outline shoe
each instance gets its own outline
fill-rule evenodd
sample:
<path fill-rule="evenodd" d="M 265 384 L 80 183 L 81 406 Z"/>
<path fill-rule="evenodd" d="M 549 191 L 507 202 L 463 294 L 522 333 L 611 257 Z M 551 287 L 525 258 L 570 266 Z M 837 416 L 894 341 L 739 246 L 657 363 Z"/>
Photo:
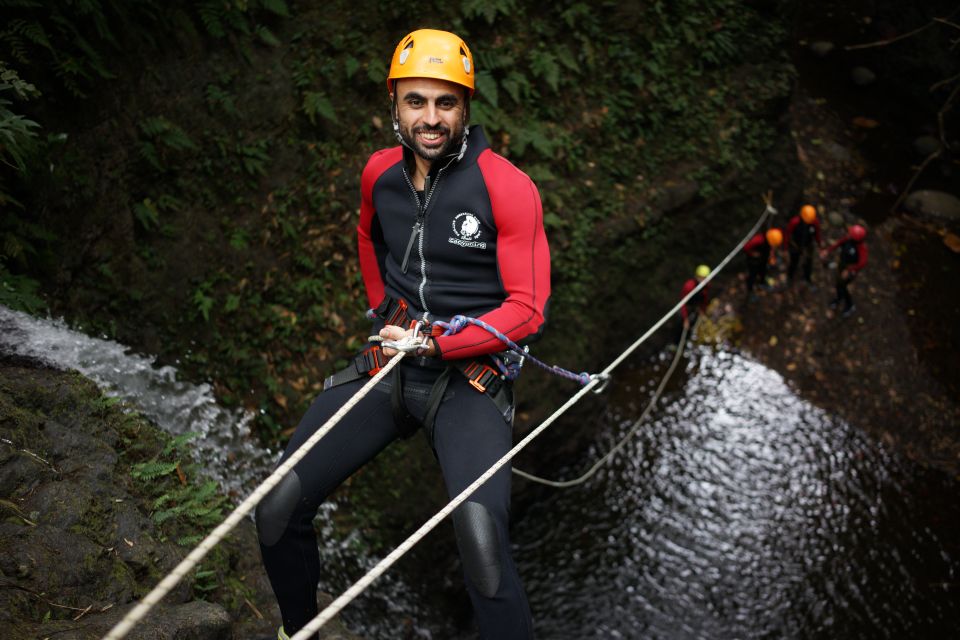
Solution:
<path fill-rule="evenodd" d="M 841 314 L 843 318 L 847 318 L 851 316 L 855 312 L 856 308 L 855 305 L 848 306 Z"/>

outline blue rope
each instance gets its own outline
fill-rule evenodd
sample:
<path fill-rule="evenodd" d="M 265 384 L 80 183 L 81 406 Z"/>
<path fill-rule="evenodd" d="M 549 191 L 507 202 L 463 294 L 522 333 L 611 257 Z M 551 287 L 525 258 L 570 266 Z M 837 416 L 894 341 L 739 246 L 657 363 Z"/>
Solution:
<path fill-rule="evenodd" d="M 437 321 L 432 323 L 445 329 L 444 335 L 454 335 L 470 324 L 482 328 L 493 335 L 510 348 L 510 350 L 528 359 L 535 364 L 556 375 L 575 381 L 582 385 L 587 385 L 591 380 L 590 373 L 584 372 L 578 374 L 567 370 L 555 365 L 549 365 L 532 356 L 495 328 L 480 320 L 456 314 L 449 322 Z M 498 358 L 494 358 L 503 373 L 510 379 L 514 379 L 519 375 L 520 363 L 513 363 L 505 366 Z"/>

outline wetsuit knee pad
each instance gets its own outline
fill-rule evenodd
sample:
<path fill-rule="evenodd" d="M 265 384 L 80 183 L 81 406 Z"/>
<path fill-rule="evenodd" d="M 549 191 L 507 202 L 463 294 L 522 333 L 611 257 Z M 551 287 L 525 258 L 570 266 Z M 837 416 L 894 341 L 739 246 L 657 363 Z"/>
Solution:
<path fill-rule="evenodd" d="M 295 470 L 286 475 L 267 495 L 259 504 L 256 510 L 256 523 L 260 543 L 268 547 L 275 545 L 280 539 L 288 527 L 291 517 L 300 501 L 302 493 L 300 480 Z"/>
<path fill-rule="evenodd" d="M 502 558 L 496 524 L 488 509 L 480 503 L 467 501 L 453 512 L 453 521 L 465 574 L 474 587 L 483 597 L 492 598 L 499 588 L 502 572 Z"/>

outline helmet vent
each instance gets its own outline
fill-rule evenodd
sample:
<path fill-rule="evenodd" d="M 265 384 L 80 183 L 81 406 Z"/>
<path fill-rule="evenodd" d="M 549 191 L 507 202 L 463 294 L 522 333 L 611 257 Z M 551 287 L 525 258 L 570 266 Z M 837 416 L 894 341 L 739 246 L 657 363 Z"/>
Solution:
<path fill-rule="evenodd" d="M 415 42 L 411 39 L 401 52 L 398 61 L 401 65 L 405 63 L 409 56 L 411 52 Z"/>

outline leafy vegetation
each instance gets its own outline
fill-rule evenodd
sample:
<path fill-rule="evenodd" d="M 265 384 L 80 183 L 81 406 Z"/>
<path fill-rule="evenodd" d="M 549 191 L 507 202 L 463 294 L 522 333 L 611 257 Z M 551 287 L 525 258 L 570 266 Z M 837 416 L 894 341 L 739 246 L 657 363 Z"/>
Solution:
<path fill-rule="evenodd" d="M 5 251 L 0 270 L 7 297 L 20 296 L 22 306 L 37 307 L 40 281 L 55 311 L 182 364 L 196 376 L 212 379 L 222 399 L 258 411 L 263 438 L 276 441 L 318 391 L 323 378 L 366 337 L 365 306 L 354 246 L 359 173 L 370 152 L 393 143 L 384 88 L 386 63 L 393 44 L 412 27 L 405 7 L 364 2 L 288 3 L 277 1 L 58 2 L 50 12 L 27 2 L 4 2 L 12 18 L 0 32 L 0 55 L 42 91 L 9 113 L 33 124 L 17 138 L 39 142 L 8 180 L 7 194 L 21 203 L 2 230 L 24 248 L 17 259 Z M 492 145 L 538 181 L 554 260 L 553 318 L 557 327 L 605 322 L 594 318 L 598 300 L 611 300 L 610 288 L 637 288 L 632 273 L 638 255 L 660 257 L 671 223 L 661 202 L 672 181 L 694 181 L 697 202 L 716 197 L 761 169 L 760 160 L 777 137 L 768 114 L 789 89 L 790 71 L 781 48 L 785 35 L 776 20 L 743 1 L 616 3 L 561 2 L 546 6 L 512 0 L 464 1 L 424 6 L 434 25 L 457 31 L 472 45 L 479 71 L 471 121 L 484 126 Z M 574 344 L 563 360 L 577 362 L 587 345 Z"/>

